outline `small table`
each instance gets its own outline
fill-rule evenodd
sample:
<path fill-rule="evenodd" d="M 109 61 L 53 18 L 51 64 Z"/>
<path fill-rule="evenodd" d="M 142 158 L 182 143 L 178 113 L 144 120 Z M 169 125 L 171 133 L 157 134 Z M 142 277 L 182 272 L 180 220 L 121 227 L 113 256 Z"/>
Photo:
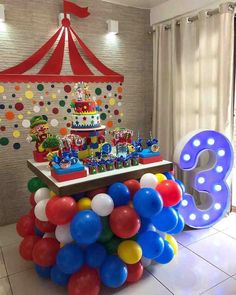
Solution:
<path fill-rule="evenodd" d="M 54 179 L 51 175 L 50 169 L 47 162 L 41 163 L 36 162 L 33 160 L 28 160 L 27 165 L 30 170 L 45 183 L 47 184 L 49 188 L 59 196 L 71 195 L 86 191 L 93 190 L 113 184 L 115 182 L 123 182 L 130 179 L 137 179 L 141 178 L 143 174 L 148 173 L 161 173 L 168 172 L 173 170 L 173 163 L 168 161 L 163 160 L 163 161 L 144 165 L 140 164 L 137 166 L 133 166 L 126 168 L 117 169 L 93 175 L 89 175 L 86 177 L 78 179 L 63 182 L 59 182 Z"/>

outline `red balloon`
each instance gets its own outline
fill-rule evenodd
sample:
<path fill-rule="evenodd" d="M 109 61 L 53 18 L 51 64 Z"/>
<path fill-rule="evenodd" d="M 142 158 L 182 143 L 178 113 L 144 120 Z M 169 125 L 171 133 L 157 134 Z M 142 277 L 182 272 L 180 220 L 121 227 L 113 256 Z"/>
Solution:
<path fill-rule="evenodd" d="M 55 231 L 56 227 L 57 226 L 48 221 L 44 222 L 45 221 L 41 221 L 36 218 L 35 220 L 35 224 L 36 226 L 41 232 L 46 233 L 51 233 Z"/>
<path fill-rule="evenodd" d="M 63 225 L 69 223 L 77 212 L 77 209 L 75 200 L 71 197 L 70 197 L 64 196 L 66 197 L 54 197 L 49 200 L 46 206 L 46 214 L 50 222 L 56 225 Z"/>
<path fill-rule="evenodd" d="M 31 209 L 28 214 L 28 216 L 32 218 L 34 221 L 36 219 L 34 211 L 34 207 L 32 208 Z"/>
<path fill-rule="evenodd" d="M 136 282 L 142 278 L 143 272 L 143 266 L 141 262 L 139 262 L 135 264 L 127 264 L 128 274 L 126 282 L 128 283 L 132 283 Z"/>
<path fill-rule="evenodd" d="M 35 245 L 40 239 L 41 238 L 33 235 L 32 235 L 25 237 L 21 242 L 19 248 L 19 252 L 21 256 L 23 259 L 31 261 L 33 259 L 32 255 L 33 249 Z"/>
<path fill-rule="evenodd" d="M 34 219 L 28 215 L 25 215 L 20 218 L 16 225 L 16 229 L 18 233 L 21 237 L 25 237 L 29 235 L 34 235 L 34 228 L 35 222 L 34 224 Z"/>
<path fill-rule="evenodd" d="M 37 203 L 35 201 L 34 197 L 35 193 L 31 193 L 30 198 L 29 200 L 31 205 L 33 206 L 31 207 L 35 207 Z"/>
<path fill-rule="evenodd" d="M 138 231 L 140 229 L 141 223 L 140 219 L 138 215 L 134 209 L 128 206 L 122 206 L 115 208 L 112 212 L 109 220 L 111 229 L 115 235 L 121 238 L 127 239 L 133 237 Z"/>
<path fill-rule="evenodd" d="M 34 263 L 35 263 L 43 267 L 48 267 L 54 265 L 56 261 L 56 257 L 58 252 L 60 249 L 60 244 L 56 239 L 52 238 L 44 238 L 42 239 L 36 243 L 32 254 Z"/>
<path fill-rule="evenodd" d="M 130 179 L 132 180 L 125 181 L 124 184 L 128 187 L 130 194 L 131 200 L 133 199 L 134 195 L 137 191 L 141 189 L 141 187 L 139 181 L 138 181 L 134 179 Z"/>
<path fill-rule="evenodd" d="M 102 193 L 106 193 L 107 191 L 107 187 L 102 187 L 104 188 L 101 188 L 94 190 L 88 192 L 87 195 L 88 197 L 92 199 L 95 195 Z"/>
<path fill-rule="evenodd" d="M 182 192 L 179 186 L 175 181 L 171 180 L 164 180 L 157 185 L 156 189 L 160 194 L 163 200 L 163 205 L 166 207 L 173 206 L 177 205 L 180 201 L 182 196 Z"/>
<path fill-rule="evenodd" d="M 88 267 L 89 266 L 83 266 L 79 272 L 74 273 L 71 277 L 69 281 L 68 288 L 69 295 L 98 295 L 100 292 L 100 280 L 98 272 L 96 269 Z"/>

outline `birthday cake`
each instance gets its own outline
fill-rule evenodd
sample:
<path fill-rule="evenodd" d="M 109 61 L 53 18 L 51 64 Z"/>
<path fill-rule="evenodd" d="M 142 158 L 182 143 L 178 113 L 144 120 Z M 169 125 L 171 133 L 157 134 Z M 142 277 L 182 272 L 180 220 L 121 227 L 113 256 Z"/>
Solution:
<path fill-rule="evenodd" d="M 76 88 L 77 100 L 73 102 L 72 103 L 71 105 L 74 109 L 73 117 L 72 122 L 72 130 L 84 129 L 97 128 L 101 127 L 101 123 L 99 111 L 99 107 L 97 105 L 96 101 L 93 100 L 90 95 L 90 92 L 87 85 L 81 84 L 79 84 Z"/>

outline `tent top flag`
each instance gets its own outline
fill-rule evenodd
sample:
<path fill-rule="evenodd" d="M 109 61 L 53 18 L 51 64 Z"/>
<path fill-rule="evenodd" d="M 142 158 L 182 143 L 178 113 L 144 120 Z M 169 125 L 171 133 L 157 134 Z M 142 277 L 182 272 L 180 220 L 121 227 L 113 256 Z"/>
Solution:
<path fill-rule="evenodd" d="M 73 14 L 80 18 L 87 18 L 90 14 L 87 7 L 83 8 L 70 1 L 64 0 L 64 18 L 61 26 L 53 36 L 39 49 L 33 54 L 25 60 L 17 65 L 0 72 L 0 82 L 54 82 L 71 83 L 80 81 L 89 82 L 123 82 L 125 77 L 112 70 L 102 63 L 81 39 L 71 26 L 70 20 L 66 16 L 67 13 Z M 68 50 L 71 72 L 71 74 L 63 75 L 62 71 L 66 44 L 68 46 Z M 48 56 L 46 63 L 42 66 L 40 70 L 34 74 L 28 73 L 29 70 L 33 71 L 34 67 L 46 56 Z M 53 47 L 52 53 L 49 53 Z M 82 52 L 83 57 L 81 56 L 80 51 Z"/>

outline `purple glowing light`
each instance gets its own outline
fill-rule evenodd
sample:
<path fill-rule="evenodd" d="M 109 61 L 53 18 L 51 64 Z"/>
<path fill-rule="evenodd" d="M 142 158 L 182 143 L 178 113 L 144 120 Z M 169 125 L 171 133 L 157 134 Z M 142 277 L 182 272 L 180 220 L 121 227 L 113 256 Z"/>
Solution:
<path fill-rule="evenodd" d="M 182 214 L 187 225 L 194 228 L 203 228 L 210 227 L 221 219 L 225 214 L 230 205 L 230 191 L 226 181 L 232 169 L 233 163 L 233 149 L 229 140 L 221 133 L 211 130 L 205 130 L 192 133 L 181 140 L 175 149 L 174 160 L 177 165 L 184 171 L 189 171 L 193 175 L 192 180 L 192 187 L 200 193 L 202 192 L 207 193 L 213 201 L 210 207 L 204 210 L 197 207 L 193 196 L 187 193 L 185 194 L 179 209 L 180 214 Z M 201 170 L 197 169 L 196 168 L 200 154 L 207 149 L 210 153 L 209 167 Z"/>

